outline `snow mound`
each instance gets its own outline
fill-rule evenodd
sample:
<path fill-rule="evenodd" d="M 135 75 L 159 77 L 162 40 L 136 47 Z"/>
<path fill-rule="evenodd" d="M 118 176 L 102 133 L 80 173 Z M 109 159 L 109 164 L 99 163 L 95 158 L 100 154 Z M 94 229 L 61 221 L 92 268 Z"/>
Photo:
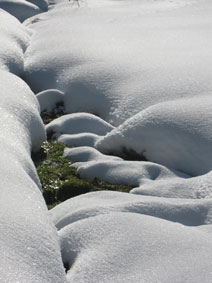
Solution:
<path fill-rule="evenodd" d="M 55 207 L 49 211 L 57 230 L 60 230 L 69 225 L 75 222 L 83 220 L 87 218 L 97 216 L 103 214 L 108 214 L 112 212 L 128 212 L 148 215 L 160 218 L 174 222 L 178 222 L 185 225 L 190 226 L 208 225 L 212 223 L 212 216 L 211 212 L 212 208 L 212 200 L 200 200 L 164 198 L 160 197 L 142 196 L 125 193 L 108 191 L 102 191 L 100 192 L 95 192 L 84 194 L 74 198 L 72 198 Z"/>
<path fill-rule="evenodd" d="M 57 104 L 62 102 L 63 104 L 64 98 L 64 93 L 58 90 L 54 89 L 49 89 L 51 90 L 48 90 L 38 93 L 36 96 L 38 100 L 40 105 L 41 111 L 43 111 L 45 110 L 50 112 L 55 108 Z"/>
<path fill-rule="evenodd" d="M 84 196 L 84 205 L 88 208 L 87 217 L 74 222 L 72 221 L 59 230 L 60 242 L 63 260 L 69 268 L 67 278 L 69 282 L 157 282 L 209 282 L 211 278 L 211 264 L 212 256 L 208 251 L 212 245 L 211 235 L 196 228 L 184 226 L 180 224 L 171 222 L 150 216 L 140 214 L 139 212 L 114 212 L 112 208 L 110 213 L 101 213 L 96 215 L 92 215 L 92 207 L 90 212 L 86 198 L 93 196 L 93 206 L 100 210 L 105 208 L 105 202 L 106 198 L 103 205 L 100 197 L 95 199 L 94 194 L 89 194 Z M 73 216 L 73 220 L 79 210 L 80 197 L 73 199 L 74 209 L 69 201 L 58 206 L 58 210 L 62 206 L 71 209 L 70 218 Z M 116 205 L 112 195 L 109 195 L 109 201 L 112 205 Z M 51 212 L 54 218 L 58 211 L 57 207 Z M 115 200 L 120 204 L 119 196 Z M 110 193 L 104 193 L 103 198 Z M 132 206 L 129 210 L 133 210 L 133 203 Z M 85 215 L 86 210 L 81 212 Z"/>
<path fill-rule="evenodd" d="M 23 55 L 28 45 L 29 41 L 29 36 L 26 28 L 21 25 L 19 21 L 8 13 L 1 9 L 0 10 L 0 39 L 1 37 L 0 44 L 0 69 L 7 70 L 18 75 L 23 74 L 24 68 L 24 63 L 23 59 L 24 55 Z M 2 2 L 0 0 L 0 9 Z"/>
<path fill-rule="evenodd" d="M 43 12 L 44 10 L 40 8 L 36 5 L 27 1 L 23 0 L 0 0 L 0 8 L 6 11 L 15 17 L 20 21 L 22 22 L 28 18 L 36 15 Z M 45 1 L 40 1 L 41 3 Z"/>
<path fill-rule="evenodd" d="M 94 115 L 87 113 L 76 113 L 74 114 L 68 114 L 60 117 L 54 120 L 47 125 L 46 128 L 47 133 L 51 133 L 51 132 L 55 133 L 68 134 L 77 134 L 82 132 L 93 133 L 99 135 L 104 135 L 112 130 L 114 127 L 100 118 Z"/>
<path fill-rule="evenodd" d="M 122 160 L 121 158 L 113 156 L 105 155 L 93 148 L 84 146 L 84 147 L 69 149 L 71 148 L 65 148 L 64 153 L 64 157 L 65 157 L 71 161 L 74 162 L 78 161 L 83 162 L 94 161 L 98 161 L 102 160 L 107 161 L 107 160 L 112 161 L 118 161 Z"/>
<path fill-rule="evenodd" d="M 143 184 L 141 183 L 139 187 L 132 190 L 131 189 L 131 193 L 136 194 L 153 196 L 157 196 L 171 198 L 177 198 L 200 199 L 212 199 L 212 171 L 204 175 L 196 177 L 185 179 L 168 179 L 170 180 L 162 179 L 155 183 L 147 183 Z"/>
<path fill-rule="evenodd" d="M 51 88 L 61 89 L 65 94 L 65 103 L 66 111 L 70 113 L 77 112 L 88 112 L 97 114 L 102 118 L 114 125 L 119 125 L 132 116 L 144 109 L 154 104 L 183 97 L 192 97 L 197 96 L 212 89 L 211 70 L 212 61 L 211 52 L 211 27 L 212 21 L 211 16 L 212 4 L 210 0 L 202 1 L 113 1 L 108 0 L 102 1 L 87 0 L 84 4 L 80 2 L 80 8 L 72 3 L 64 3 L 56 6 L 47 13 L 40 15 L 27 23 L 28 27 L 35 31 L 30 45 L 26 53 L 26 69 L 25 78 L 33 90 L 36 92 Z M 193 3 L 188 7 L 182 5 Z M 173 9 L 167 9 L 168 4 Z M 145 5 L 148 9 L 142 9 Z"/>
<path fill-rule="evenodd" d="M 194 176 L 203 174 L 209 172 L 212 168 L 212 115 L 211 111 L 212 105 L 211 95 L 188 99 L 182 99 L 155 105 L 150 107 L 134 116 L 112 131 L 107 135 L 99 139 L 96 144 L 96 148 L 105 153 L 110 152 L 121 152 L 123 148 L 134 151 L 139 155 L 144 155 L 148 160 L 159 163 Z"/>
<path fill-rule="evenodd" d="M 72 149 L 66 149 L 65 152 L 66 157 L 73 163 L 72 167 L 76 167 L 81 178 L 90 179 L 97 177 L 107 182 L 114 184 L 126 184 L 134 188 L 129 192 L 136 194 L 172 198 L 197 199 L 212 198 L 212 182 L 211 171 L 204 175 L 196 177 L 192 177 L 181 172 L 163 166 L 155 163 L 139 161 L 126 161 L 114 156 L 110 156 L 102 154 L 92 148 L 84 146 Z"/>
<path fill-rule="evenodd" d="M 61 135 L 59 134 L 56 136 L 55 137 L 57 141 L 65 144 L 68 146 L 87 146 L 94 147 L 94 145 L 101 136 L 91 133 L 81 133 L 77 134 L 71 134 L 73 135 L 63 134 Z"/>
<path fill-rule="evenodd" d="M 1 216 L 0 221 L 1 230 L 0 237 L 0 267 L 1 271 L 0 276 L 0 282 L 4 283 L 21 282 L 25 283 L 34 282 L 66 282 L 64 269 L 63 268 L 56 232 L 49 218 L 46 206 L 42 195 L 39 189 L 40 183 L 33 163 L 31 159 L 31 150 L 37 151 L 46 138 L 45 129 L 39 114 L 39 106 L 35 96 L 25 82 L 16 76 L 8 72 L 0 70 L 0 95 L 1 115 L 0 134 L 1 138 L 0 151 L 1 155 L 0 164 L 1 179 L 0 202 L 0 212 Z"/>

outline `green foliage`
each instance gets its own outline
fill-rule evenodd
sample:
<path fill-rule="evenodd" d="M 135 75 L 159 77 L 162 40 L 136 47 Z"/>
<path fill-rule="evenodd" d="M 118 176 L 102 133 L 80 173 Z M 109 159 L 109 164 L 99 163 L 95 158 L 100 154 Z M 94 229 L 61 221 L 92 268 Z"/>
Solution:
<path fill-rule="evenodd" d="M 95 177 L 93 180 L 84 180 L 80 178 L 78 173 L 76 169 L 70 166 L 71 164 L 67 159 L 63 157 L 64 148 L 67 146 L 63 144 L 56 142 L 50 141 L 52 142 L 45 142 L 42 147 L 41 152 L 37 154 L 33 157 L 37 170 L 43 189 L 43 195 L 47 204 L 49 209 L 53 207 L 57 204 L 70 198 L 81 194 L 93 191 L 110 190 L 114 191 L 129 192 L 132 188 L 127 186 L 121 185 L 115 185 L 104 182 Z"/>

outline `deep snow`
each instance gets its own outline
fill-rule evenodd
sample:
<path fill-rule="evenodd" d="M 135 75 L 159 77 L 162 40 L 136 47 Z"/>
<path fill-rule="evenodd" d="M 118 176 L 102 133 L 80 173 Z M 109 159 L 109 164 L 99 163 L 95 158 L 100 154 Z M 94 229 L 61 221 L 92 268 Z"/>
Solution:
<path fill-rule="evenodd" d="M 211 205 L 212 190 L 211 163 L 211 97 L 212 85 L 211 74 L 212 58 L 211 19 L 212 3 L 208 0 L 156 0 L 105 0 L 67 1 L 51 0 L 49 8 L 47 0 L 0 0 L 0 5 L 12 15 L 0 9 L 0 88 L 1 126 L 0 166 L 1 178 L 0 203 L 1 220 L 0 247 L 0 282 L 52 282 L 154 282 L 211 282 L 211 234 L 212 230 Z M 118 184 L 127 184 L 132 186 L 131 194 L 112 192 L 96 192 L 70 199 L 56 207 L 48 213 L 40 191 L 40 183 L 30 156 L 32 150 L 37 152 L 46 137 L 44 126 L 39 115 L 39 111 L 52 111 L 58 103 L 64 103 L 66 114 L 46 125 L 46 131 L 58 140 L 78 147 L 65 150 L 64 154 L 78 170 L 81 177 L 86 178 L 98 177 L 106 181 Z M 127 161 L 117 156 L 127 152 L 141 157 L 145 157 L 150 161 Z M 23 77 L 37 95 L 37 99 L 25 82 L 13 74 Z M 62 259 L 68 271 L 65 277 Z"/>

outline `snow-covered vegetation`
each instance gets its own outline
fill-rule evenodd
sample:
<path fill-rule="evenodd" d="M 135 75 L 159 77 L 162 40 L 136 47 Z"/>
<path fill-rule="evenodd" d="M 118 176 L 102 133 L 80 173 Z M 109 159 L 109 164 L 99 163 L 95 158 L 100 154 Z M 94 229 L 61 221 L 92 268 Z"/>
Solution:
<path fill-rule="evenodd" d="M 208 0 L 56 0 L 0 0 L 0 98 L 1 118 L 0 131 L 1 135 L 0 156 L 1 179 L 0 200 L 0 251 L 0 282 L 54 283 L 145 282 L 169 282 L 212 283 L 211 253 L 212 243 L 212 113 L 212 35 L 212 2 Z M 58 204 L 48 212 L 43 196 L 50 193 Z M 41 156 L 43 148 L 47 156 L 45 161 L 37 160 L 37 172 L 31 156 Z M 46 143 L 47 138 L 57 141 L 54 148 L 54 142 Z M 44 185 L 51 187 L 51 192 L 46 192 Z M 105 191 L 113 188 L 119 192 Z"/>

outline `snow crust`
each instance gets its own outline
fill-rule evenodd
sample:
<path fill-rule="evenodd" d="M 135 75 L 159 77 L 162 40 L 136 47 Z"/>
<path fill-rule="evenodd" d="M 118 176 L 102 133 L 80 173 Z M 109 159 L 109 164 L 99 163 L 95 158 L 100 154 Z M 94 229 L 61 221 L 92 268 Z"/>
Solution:
<path fill-rule="evenodd" d="M 89 0 L 80 4 L 80 8 L 72 3 L 65 3 L 57 5 L 47 13 L 28 21 L 27 26 L 35 31 L 31 44 L 26 53 L 26 71 L 25 78 L 35 92 L 50 88 L 56 88 L 65 92 L 65 104 L 67 112 L 88 112 L 97 114 L 105 120 L 117 126 L 130 117 L 144 109 L 154 104 L 183 97 L 192 97 L 201 95 L 206 92 L 211 90 L 211 67 L 212 63 L 211 50 L 211 13 L 212 5 L 210 1 L 97 1 Z"/>
<path fill-rule="evenodd" d="M 16 76 L 8 72 L 0 70 L 0 97 L 1 113 L 0 136 L 1 140 L 0 149 L 1 156 L 0 163 L 1 180 L 0 201 L 0 212 L 1 216 L 0 221 L 1 230 L 0 237 L 0 282 L 4 283 L 21 282 L 26 283 L 33 282 L 66 282 L 65 275 L 62 264 L 56 232 L 48 216 L 46 205 L 39 189 L 40 183 L 33 163 L 31 159 L 31 150 L 37 151 L 46 137 L 45 130 L 39 114 L 39 105 L 34 95 L 26 83 Z"/>
<path fill-rule="evenodd" d="M 212 245 L 210 233 L 202 231 L 196 228 L 186 226 L 150 216 L 144 214 L 160 212 L 171 218 L 175 215 L 181 218 L 179 211 L 185 214 L 187 218 L 190 212 L 191 219 L 195 219 L 195 210 L 192 209 L 192 203 L 184 203 L 181 201 L 165 201 L 160 204 L 160 199 L 140 197 L 122 193 L 100 192 L 83 195 L 67 201 L 55 208 L 50 212 L 57 227 L 58 227 L 63 259 L 71 267 L 67 274 L 68 282 L 154 282 L 158 281 L 165 282 L 210 282 L 211 278 L 210 265 L 211 257 L 207 250 Z M 193 205 L 196 209 L 197 202 Z M 178 212 L 178 205 L 181 206 Z M 207 212 L 207 203 L 205 208 Z"/>
<path fill-rule="evenodd" d="M 8 13 L 1 9 L 0 10 L 0 39 L 1 37 L 0 44 L 0 69 L 7 70 L 18 75 L 23 74 L 24 68 L 24 53 L 29 43 L 29 35 L 27 29 L 21 25 L 19 21 L 14 17 Z M 0 0 L 0 9 L 2 4 Z"/>

